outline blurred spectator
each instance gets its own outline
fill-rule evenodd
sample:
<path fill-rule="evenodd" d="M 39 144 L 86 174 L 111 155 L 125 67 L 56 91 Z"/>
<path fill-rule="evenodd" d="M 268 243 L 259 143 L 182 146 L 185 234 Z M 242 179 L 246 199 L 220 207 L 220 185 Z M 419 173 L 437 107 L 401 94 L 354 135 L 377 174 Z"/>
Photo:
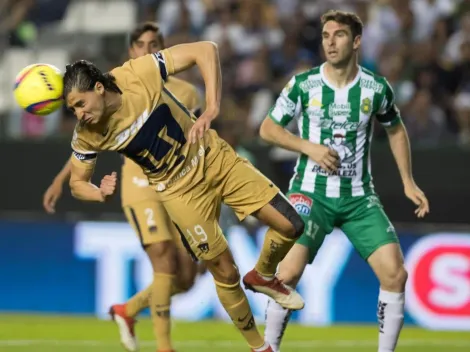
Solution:
<path fill-rule="evenodd" d="M 470 144 L 470 76 L 469 72 L 470 14 L 470 0 L 324 0 L 320 1 L 302 0 L 135 0 L 138 20 L 157 20 L 166 38 L 167 46 L 199 40 L 209 40 L 218 43 L 223 73 L 223 98 L 219 123 L 214 126 L 225 130 L 234 126 L 243 131 L 244 138 L 255 140 L 259 126 L 275 99 L 292 75 L 319 65 L 324 59 L 321 43 L 320 15 L 329 8 L 356 11 L 364 23 L 360 60 L 362 65 L 386 77 L 395 91 L 396 101 L 413 137 L 413 144 L 433 145 L 453 134 L 462 145 Z M 41 24 L 61 19 L 70 0 L 0 0 L 0 31 L 16 34 L 8 37 L 12 44 L 23 45 L 33 36 L 28 20 L 41 31 Z M 10 119 L 9 134 L 19 137 L 41 138 L 51 135 L 69 134 L 74 122 L 70 114 L 60 112 L 46 121 L 25 116 Z M 121 62 L 124 49 L 113 51 L 100 44 L 101 34 L 91 35 L 96 40 L 94 46 L 85 41 L 85 46 L 75 45 L 57 33 L 58 39 L 48 39 L 47 45 L 71 46 L 67 49 L 71 54 L 79 53 L 78 58 L 97 58 L 101 67 L 110 68 Z M 203 91 L 203 80 L 196 68 L 178 75 L 194 83 Z M 120 43 L 119 39 L 106 43 Z M 291 130 L 295 133 L 295 123 Z"/>
<path fill-rule="evenodd" d="M 455 108 L 460 126 L 459 143 L 466 145 L 470 144 L 470 40 L 465 42 L 461 46 L 460 63 L 458 64 L 456 69 L 459 79 L 456 97 L 455 100 Z"/>
<path fill-rule="evenodd" d="M 458 30 L 454 33 L 450 37 L 445 50 L 446 59 L 450 61 L 455 64 L 459 62 L 460 58 L 461 51 L 460 49 L 463 42 L 470 40 L 470 12 L 465 12 L 467 13 L 463 14 L 460 20 L 460 26 Z"/>
<path fill-rule="evenodd" d="M 426 90 L 417 91 L 409 110 L 405 114 L 404 119 L 407 127 L 411 142 L 413 145 L 424 146 L 437 146 L 442 142 L 445 135 L 445 115 L 441 108 L 436 105 L 432 102 L 432 95 L 430 91 Z"/>

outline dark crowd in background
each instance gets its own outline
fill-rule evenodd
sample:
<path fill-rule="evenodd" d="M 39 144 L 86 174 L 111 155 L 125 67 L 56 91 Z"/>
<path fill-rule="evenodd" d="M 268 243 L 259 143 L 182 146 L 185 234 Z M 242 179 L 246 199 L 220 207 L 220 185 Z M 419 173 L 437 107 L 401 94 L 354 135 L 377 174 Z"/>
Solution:
<path fill-rule="evenodd" d="M 223 98 L 220 118 L 214 126 L 220 134 L 234 145 L 241 145 L 256 138 L 258 127 L 281 90 L 292 75 L 322 63 L 320 16 L 326 9 L 335 8 L 358 12 L 364 23 L 360 59 L 363 66 L 387 77 L 396 92 L 396 99 L 414 146 L 433 147 L 449 144 L 465 147 L 470 145 L 470 0 L 321 0 L 136 0 L 136 22 L 147 20 L 157 21 L 166 39 L 166 46 L 200 40 L 210 40 L 218 43 L 223 70 Z M 65 16 L 72 0 L 0 0 L 0 49 L 6 46 L 27 48 L 35 45 L 35 34 L 50 23 L 59 21 Z M 18 120 L 18 116 L 24 120 L 14 133 L 8 133 L 8 123 L 4 124 L 7 138 L 68 138 L 74 125 L 73 117 L 64 109 L 56 119 L 24 119 L 24 113 L 15 110 L 10 113 L 10 124 Z M 71 53 L 70 60 L 85 58 L 98 62 L 103 69 L 110 69 L 124 61 L 127 53 L 126 39 L 107 43 L 104 37 L 101 49 L 91 55 L 81 45 Z M 194 83 L 203 91 L 203 82 L 195 69 L 180 76 Z M 377 139 L 385 139 L 385 134 L 378 128 Z"/>

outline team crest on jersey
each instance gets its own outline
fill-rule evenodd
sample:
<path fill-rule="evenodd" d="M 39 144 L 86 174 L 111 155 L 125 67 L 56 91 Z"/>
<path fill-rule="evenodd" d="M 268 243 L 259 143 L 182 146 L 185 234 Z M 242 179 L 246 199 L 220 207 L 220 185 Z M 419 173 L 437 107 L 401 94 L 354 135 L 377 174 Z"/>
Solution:
<path fill-rule="evenodd" d="M 361 103 L 360 108 L 362 113 L 366 115 L 368 115 L 371 113 L 372 107 L 372 103 L 370 98 L 364 98 Z"/>
<path fill-rule="evenodd" d="M 314 201 L 310 198 L 302 194 L 299 193 L 289 194 L 289 200 L 296 210 L 298 214 L 307 216 L 310 215 L 311 210 L 313 202 Z"/>

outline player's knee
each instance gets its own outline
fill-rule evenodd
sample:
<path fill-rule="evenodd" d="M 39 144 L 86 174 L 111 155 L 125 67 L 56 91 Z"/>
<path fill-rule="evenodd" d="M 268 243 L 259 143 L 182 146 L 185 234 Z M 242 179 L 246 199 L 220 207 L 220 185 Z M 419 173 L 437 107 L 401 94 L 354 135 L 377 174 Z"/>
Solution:
<path fill-rule="evenodd" d="M 396 267 L 385 270 L 379 275 L 379 279 L 382 289 L 389 291 L 396 292 L 403 292 L 405 287 L 408 276 L 408 274 L 404 266 L 402 265 Z"/>
<path fill-rule="evenodd" d="M 205 262 L 207 268 L 211 273 L 216 281 L 225 284 L 232 285 L 237 283 L 240 279 L 240 275 L 237 267 L 229 250 L 227 250 L 217 257 L 213 259 L 209 260 Z"/>
<path fill-rule="evenodd" d="M 176 251 L 174 243 L 171 241 L 162 241 L 164 242 L 154 243 L 145 247 L 145 250 L 151 262 L 154 272 L 172 273 L 176 272 L 177 265 L 176 258 Z"/>

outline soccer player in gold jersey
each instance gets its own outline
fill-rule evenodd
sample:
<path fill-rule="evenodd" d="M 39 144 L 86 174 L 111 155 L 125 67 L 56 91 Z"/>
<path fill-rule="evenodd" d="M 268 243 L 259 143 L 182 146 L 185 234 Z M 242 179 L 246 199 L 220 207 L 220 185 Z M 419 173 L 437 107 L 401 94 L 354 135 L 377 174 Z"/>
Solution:
<path fill-rule="evenodd" d="M 149 187 L 147 178 L 140 167 L 128 158 L 124 158 L 121 181 L 121 196 L 122 206 L 127 219 L 138 235 L 141 243 L 149 257 L 154 270 L 164 271 L 166 275 L 174 276 L 177 271 L 173 285 L 169 285 L 166 277 L 155 276 L 153 283 L 149 287 L 133 296 L 126 304 L 113 305 L 110 310 L 111 314 L 119 329 L 123 346 L 130 351 L 138 351 L 138 345 L 134 331 L 135 318 L 138 313 L 149 306 L 152 290 L 158 290 L 157 298 L 161 297 L 162 301 L 167 302 L 171 295 L 189 290 L 193 286 L 197 270 L 196 263 L 187 252 L 181 240 L 180 235 L 159 200 L 155 191 Z M 157 24 L 150 22 L 146 22 L 137 26 L 130 35 L 129 46 L 129 58 L 137 58 L 151 53 L 155 53 L 165 48 L 164 41 Z M 196 88 L 187 82 L 173 77 L 169 77 L 165 86 L 191 111 L 197 115 L 202 105 L 201 100 Z M 69 179 L 71 170 L 71 161 L 68 161 L 44 195 L 43 201 L 45 209 L 50 213 L 54 212 L 56 202 L 60 198 L 64 182 Z M 155 327 L 155 333 L 161 350 L 171 350 L 170 325 L 169 313 L 154 317 Z"/>
<path fill-rule="evenodd" d="M 303 231 L 303 221 L 277 187 L 244 159 L 239 157 L 210 127 L 212 120 L 219 114 L 221 91 L 221 74 L 217 46 L 209 41 L 178 45 L 130 61 L 108 73 L 102 73 L 94 64 L 83 60 L 67 66 L 64 78 L 64 97 L 67 105 L 79 119 L 72 140 L 72 163 L 70 185 L 74 197 L 86 201 L 104 202 L 114 194 L 117 181 L 116 173 L 103 177 L 99 188 L 90 182 L 98 154 L 103 151 L 115 151 L 129 158 L 141 167 L 170 217 L 181 233 L 188 249 L 204 263 L 213 276 L 220 301 L 253 351 L 273 351 L 257 330 L 247 299 L 240 285 L 240 277 L 231 252 L 218 224 L 221 202 L 225 203 L 234 209 L 241 221 L 251 214 L 269 226 L 259 258 L 254 269 L 244 276 L 243 281 L 246 288 L 266 294 L 284 307 L 292 309 L 303 309 L 304 302 L 298 293 L 278 280 L 275 275 L 277 266 Z M 168 77 L 195 65 L 199 67 L 206 86 L 206 109 L 195 122 L 194 116 L 172 93 L 166 86 Z M 155 289 L 152 293 L 151 309 L 158 315 L 167 314 L 170 301 L 154 304 Z M 156 269 L 155 276 L 162 275 Z M 167 274 L 169 282 L 174 279 Z"/>

